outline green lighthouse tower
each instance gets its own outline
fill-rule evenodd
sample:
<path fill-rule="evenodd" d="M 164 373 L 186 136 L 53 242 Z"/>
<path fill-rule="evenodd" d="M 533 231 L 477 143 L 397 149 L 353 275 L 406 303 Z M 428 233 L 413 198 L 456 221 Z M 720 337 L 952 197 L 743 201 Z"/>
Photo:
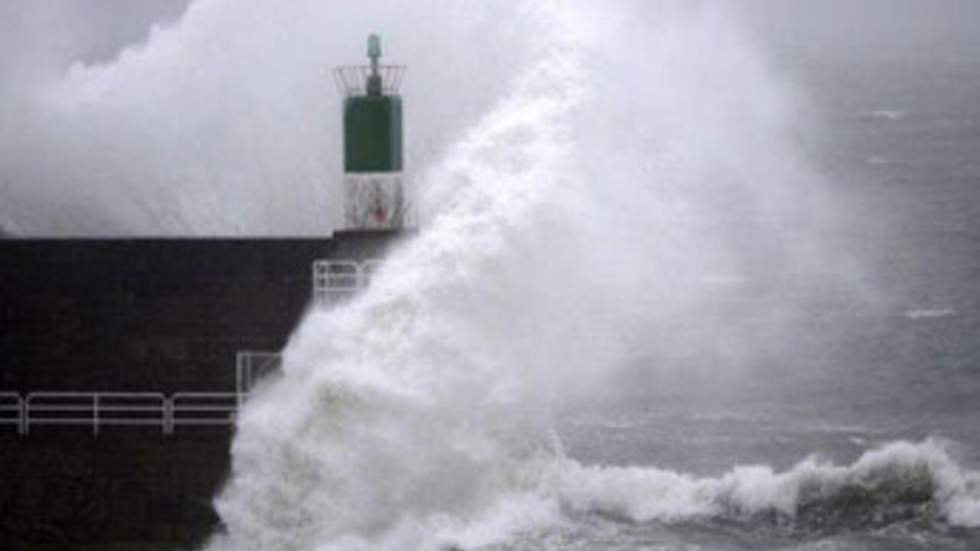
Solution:
<path fill-rule="evenodd" d="M 403 118 L 402 99 L 398 93 L 405 71 L 403 66 L 381 65 L 382 50 L 380 37 L 372 34 L 368 40 L 369 65 L 340 67 L 335 70 L 336 81 L 345 99 L 343 109 L 345 214 L 343 229 L 349 231 L 388 231 L 404 229 L 414 223 L 403 179 Z"/>

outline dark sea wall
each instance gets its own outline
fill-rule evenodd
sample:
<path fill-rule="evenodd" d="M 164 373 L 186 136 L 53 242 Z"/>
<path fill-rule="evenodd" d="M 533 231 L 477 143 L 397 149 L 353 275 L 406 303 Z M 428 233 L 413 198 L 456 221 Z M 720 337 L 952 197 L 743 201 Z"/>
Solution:
<path fill-rule="evenodd" d="M 234 391 L 234 359 L 237 349 L 280 350 L 311 298 L 311 263 L 331 252 L 329 240 L 7 240 L 0 243 L 0 353 L 5 367 L 0 374 L 0 391 L 148 391 L 169 393 L 179 391 Z"/>
<path fill-rule="evenodd" d="M 235 353 L 240 350 L 279 351 L 312 301 L 312 263 L 319 258 L 363 260 L 380 257 L 396 236 L 383 233 L 343 233 L 331 239 L 238 239 L 0 240 L 0 392 L 154 392 L 169 396 L 176 392 L 233 392 L 235 388 Z M 218 523 L 210 501 L 227 474 L 232 427 L 179 427 L 173 435 L 164 435 L 161 427 L 106 427 L 95 437 L 91 427 L 32 426 L 29 435 L 18 435 L 17 426 L 0 424 L 0 550 L 127 550 L 191 548 L 200 544 Z"/>
<path fill-rule="evenodd" d="M 169 393 L 180 391 L 234 391 L 234 354 L 239 350 L 280 350 L 308 306 L 312 295 L 312 262 L 322 258 L 371 258 L 380 256 L 393 237 L 384 233 L 347 233 L 333 239 L 93 240 L 0 240 L 0 360 L 0 391 L 148 391 Z"/>
<path fill-rule="evenodd" d="M 229 460 L 230 429 L 213 428 L 188 430 L 166 437 L 152 430 L 134 429 L 112 429 L 96 437 L 82 429 L 47 428 L 29 437 L 19 437 L 6 430 L 0 440 L 0 551 L 55 550 L 125 550 L 130 551 L 191 549 L 203 542 L 219 524 L 210 502 L 226 476 Z"/>

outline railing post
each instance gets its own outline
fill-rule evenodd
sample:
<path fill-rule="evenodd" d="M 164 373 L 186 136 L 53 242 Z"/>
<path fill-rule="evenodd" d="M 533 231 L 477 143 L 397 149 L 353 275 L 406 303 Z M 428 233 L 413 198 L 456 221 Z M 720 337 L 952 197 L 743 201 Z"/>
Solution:
<path fill-rule="evenodd" d="M 255 377 L 255 373 L 256 357 L 250 353 L 246 356 L 246 360 L 244 364 L 244 378 L 243 376 L 244 385 L 242 392 L 242 402 L 248 394 L 253 386 Z"/>
<path fill-rule="evenodd" d="M 93 435 L 98 437 L 99 433 L 99 393 L 93 393 L 92 398 L 93 412 L 92 410 L 93 430 Z"/>
<path fill-rule="evenodd" d="M 246 364 L 248 352 L 241 351 L 236 354 L 236 398 L 239 409 L 242 407 L 244 400 L 244 395 L 245 391 L 248 387 L 248 383 L 246 380 Z"/>
<path fill-rule="evenodd" d="M 23 436 L 27 434 L 26 429 L 26 423 L 25 402 L 22 397 L 18 397 L 18 410 L 19 416 L 18 431 L 19 435 Z"/>
<path fill-rule="evenodd" d="M 25 399 L 24 408 L 23 429 L 23 435 L 28 435 L 30 428 L 30 408 L 31 396 L 32 395 L 28 394 Z"/>
<path fill-rule="evenodd" d="M 162 408 L 162 428 L 164 436 L 170 436 L 174 434 L 174 409 L 172 400 L 166 397 L 163 397 Z"/>

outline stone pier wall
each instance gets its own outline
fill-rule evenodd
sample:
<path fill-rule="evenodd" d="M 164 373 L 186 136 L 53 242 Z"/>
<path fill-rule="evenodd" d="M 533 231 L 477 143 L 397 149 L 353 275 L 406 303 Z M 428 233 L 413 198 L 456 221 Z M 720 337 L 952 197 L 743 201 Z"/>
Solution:
<path fill-rule="evenodd" d="M 96 438 L 82 429 L 45 428 L 27 438 L 4 433 L 0 440 L 0 551 L 85 550 L 120 550 L 135 551 L 192 549 L 201 544 L 218 525 L 218 519 L 211 505 L 213 497 L 228 473 L 230 429 L 203 429 L 167 437 L 142 429 L 108 429 Z"/>
<path fill-rule="evenodd" d="M 362 260 L 381 256 L 397 234 L 351 232 L 328 239 L 202 239 L 42 240 L 0 239 L 0 392 L 72 391 L 77 392 L 234 392 L 235 386 L 234 356 L 238 350 L 279 351 L 311 303 L 312 263 L 319 258 Z M 122 550 L 191 549 L 201 544 L 217 525 L 212 499 L 227 475 L 232 428 L 179 427 L 175 435 L 165 436 L 155 427 L 104 428 L 97 438 L 88 427 L 32 427 L 30 436 L 17 436 L 15 426 L 0 425 L 0 551 L 45 550 Z"/>

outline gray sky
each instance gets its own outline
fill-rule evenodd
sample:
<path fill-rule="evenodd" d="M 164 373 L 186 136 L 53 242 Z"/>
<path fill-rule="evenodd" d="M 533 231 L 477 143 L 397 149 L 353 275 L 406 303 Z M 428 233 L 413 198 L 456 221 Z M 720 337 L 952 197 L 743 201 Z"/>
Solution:
<path fill-rule="evenodd" d="M 0 20 L 5 28 L 0 33 L 5 52 L 2 57 L 8 60 L 32 51 L 40 55 L 77 57 L 87 61 L 104 59 L 113 56 L 122 45 L 143 41 L 154 23 L 173 21 L 182 14 L 190 0 L 44 0 L 35 2 L 30 0 L 11 0 L 0 4 Z M 49 32 L 38 32 L 44 28 Z"/>
<path fill-rule="evenodd" d="M 803 44 L 822 54 L 836 58 L 857 57 L 899 56 L 925 49 L 931 51 L 942 49 L 966 51 L 971 50 L 974 59 L 980 58 L 980 10 L 980 2 L 967 0 L 738 0 L 749 16 L 763 31 L 763 35 L 787 43 Z"/>
<path fill-rule="evenodd" d="M 764 35 L 784 43 L 803 43 L 829 55 L 860 56 L 899 53 L 927 46 L 971 47 L 978 44 L 980 33 L 980 2 L 973 0 L 783 0 L 738 0 L 739 8 L 745 12 L 747 21 L 761 29 Z M 170 22 L 180 17 L 191 0 L 47 0 L 40 2 L 13 0 L 0 5 L 0 19 L 8 27 L 0 35 L 6 51 L 0 59 L 30 55 L 81 59 L 87 61 L 103 60 L 114 56 L 124 45 L 143 41 L 153 24 Z M 39 27 L 48 27 L 53 32 L 37 33 Z"/>

